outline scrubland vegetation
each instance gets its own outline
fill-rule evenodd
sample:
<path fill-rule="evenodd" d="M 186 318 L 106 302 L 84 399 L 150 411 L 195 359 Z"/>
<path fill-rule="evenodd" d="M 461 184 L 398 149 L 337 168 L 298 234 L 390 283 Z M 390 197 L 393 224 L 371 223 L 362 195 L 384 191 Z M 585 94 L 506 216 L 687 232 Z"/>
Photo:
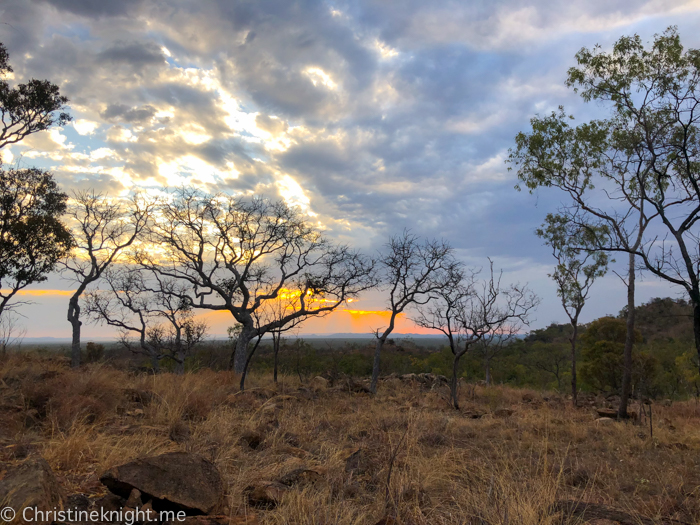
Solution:
<path fill-rule="evenodd" d="M 69 493 L 84 493 L 95 499 L 105 491 L 97 479 L 106 469 L 134 458 L 178 450 L 197 452 L 215 463 L 224 475 L 228 513 L 241 523 L 376 523 L 387 515 L 395 520 L 382 523 L 479 523 L 502 524 L 577 523 L 578 518 L 561 516 L 569 501 L 596 503 L 589 513 L 620 511 L 669 523 L 672 518 L 693 524 L 700 516 L 698 464 L 700 409 L 695 400 L 653 404 L 653 438 L 647 420 L 638 423 L 597 422 L 592 404 L 605 405 L 605 398 L 589 396 L 591 405 L 572 410 L 570 402 L 557 393 L 500 386 L 462 385 L 463 408 L 458 411 L 450 407 L 448 386 L 440 381 L 433 386 L 394 377 L 381 380 L 376 396 L 365 393 L 341 376 L 332 381 L 283 375 L 275 386 L 269 373 L 251 374 L 248 390 L 240 393 L 235 373 L 206 370 L 181 376 L 169 374 L 134 374 L 101 364 L 89 364 L 78 371 L 70 370 L 68 358 L 15 354 L 0 363 L 1 460 L 14 463 L 33 453 L 45 457 Z M 262 480 L 278 480 L 302 466 L 315 476 L 292 484 L 279 495 L 278 505 L 259 508 L 247 498 L 249 487 Z"/>

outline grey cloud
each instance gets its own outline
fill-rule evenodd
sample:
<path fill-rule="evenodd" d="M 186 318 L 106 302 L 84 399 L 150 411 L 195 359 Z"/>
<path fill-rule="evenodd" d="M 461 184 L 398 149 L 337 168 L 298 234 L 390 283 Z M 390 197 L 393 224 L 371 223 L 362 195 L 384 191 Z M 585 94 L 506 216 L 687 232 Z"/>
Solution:
<path fill-rule="evenodd" d="M 69 12 L 78 15 L 93 18 L 97 18 L 107 16 L 118 16 L 125 15 L 133 11 L 133 9 L 143 3 L 142 0 L 37 0 L 50 5 L 60 10 Z"/>
<path fill-rule="evenodd" d="M 105 120 L 114 122 L 121 121 L 132 123 L 139 123 L 148 120 L 154 116 L 157 109 L 150 105 L 145 105 L 138 107 L 130 107 L 123 104 L 111 104 L 99 114 Z"/>
<path fill-rule="evenodd" d="M 98 54 L 98 59 L 114 63 L 124 63 L 139 69 L 149 65 L 162 64 L 165 58 L 159 46 L 152 42 L 117 42 L 112 46 L 104 50 Z"/>

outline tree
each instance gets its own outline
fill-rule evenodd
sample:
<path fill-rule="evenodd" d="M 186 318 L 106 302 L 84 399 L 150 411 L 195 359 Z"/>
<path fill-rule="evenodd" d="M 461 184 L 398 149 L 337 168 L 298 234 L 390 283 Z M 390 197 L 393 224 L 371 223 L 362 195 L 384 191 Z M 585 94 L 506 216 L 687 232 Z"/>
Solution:
<path fill-rule="evenodd" d="M 478 352 L 481 354 L 484 365 L 484 374 L 486 385 L 491 385 L 491 365 L 494 359 L 501 351 L 505 346 L 513 342 L 522 328 L 522 324 L 511 319 L 505 319 L 498 325 L 493 327 L 492 331 L 485 335 L 481 340 L 477 347 Z"/>
<path fill-rule="evenodd" d="M 462 265 L 454 259 L 452 247 L 444 241 L 430 240 L 421 241 L 418 237 L 405 230 L 402 234 L 391 238 L 379 260 L 380 283 L 383 289 L 388 291 L 389 323 L 383 331 L 378 328 L 375 332 L 376 339 L 370 392 L 376 393 L 380 369 L 380 357 L 383 346 L 395 327 L 397 317 L 411 307 L 426 304 L 450 283 L 448 275 L 458 275 Z"/>
<path fill-rule="evenodd" d="M 634 170 L 634 178 L 640 201 L 646 204 L 644 216 L 658 225 L 662 235 L 657 230 L 636 248 L 622 246 L 617 249 L 638 256 L 646 269 L 654 275 L 685 290 L 693 306 L 694 334 L 696 351 L 700 357 L 700 251 L 698 247 L 698 220 L 700 216 L 700 142 L 698 138 L 700 63 L 700 49 L 684 50 L 676 28 L 670 27 L 662 35 L 656 35 L 650 49 L 646 50 L 639 35 L 620 38 L 608 54 L 598 46 L 591 50 L 584 48 L 576 55 L 578 66 L 569 70 L 567 83 L 579 91 L 584 100 L 609 103 L 612 111 L 618 140 L 625 143 L 630 156 L 639 169 Z"/>
<path fill-rule="evenodd" d="M 69 299 L 67 318 L 72 327 L 71 367 L 80 367 L 81 353 L 80 346 L 82 322 L 80 318 L 81 313 L 80 298 L 89 286 L 99 280 L 105 271 L 122 256 L 124 251 L 132 246 L 144 229 L 150 217 L 154 204 L 144 201 L 139 195 L 135 195 L 128 203 L 110 200 L 106 196 L 89 191 L 75 193 L 68 209 L 68 215 L 73 231 L 74 245 L 70 255 L 61 262 L 63 273 L 78 286 Z"/>
<path fill-rule="evenodd" d="M 6 356 L 8 348 L 20 346 L 22 340 L 26 333 L 26 329 L 19 326 L 17 316 L 14 312 L 6 311 L 4 315 L 0 317 L 0 357 Z"/>
<path fill-rule="evenodd" d="M 54 125 L 63 125 L 71 120 L 70 115 L 63 111 L 68 100 L 65 96 L 60 95 L 59 88 L 47 80 L 40 80 L 32 79 L 28 82 L 12 88 L 5 78 L 13 70 L 9 64 L 9 56 L 4 45 L 0 43 L 0 117 L 2 124 L 0 131 L 0 149 L 10 144 L 17 143 L 30 134 L 45 130 Z"/>
<path fill-rule="evenodd" d="M 71 234 L 61 222 L 60 217 L 65 212 L 67 195 L 61 192 L 50 173 L 36 168 L 28 169 L 12 169 L 4 171 L 0 174 L 0 315 L 11 306 L 10 302 L 17 293 L 31 284 L 45 281 L 48 273 L 52 271 L 59 260 L 65 256 L 73 246 Z"/>
<path fill-rule="evenodd" d="M 324 314 L 334 310 L 351 298 L 375 285 L 373 261 L 347 247 L 332 244 L 306 222 L 298 210 L 263 198 L 244 199 L 222 194 L 206 195 L 194 190 L 184 188 L 175 192 L 172 199 L 158 207 L 159 220 L 149 227 L 149 240 L 163 251 L 162 255 L 142 251 L 137 255 L 140 264 L 165 278 L 173 278 L 187 284 L 188 291 L 180 298 L 193 308 L 230 312 L 241 326 L 234 357 L 234 371 L 243 373 L 248 357 L 248 345 L 253 338 L 305 317 Z M 256 326 L 254 314 L 268 301 L 276 301 L 283 289 L 294 290 L 300 307 L 275 320 Z"/>
<path fill-rule="evenodd" d="M 579 317 L 595 280 L 607 272 L 608 258 L 605 252 L 598 250 L 589 250 L 584 247 L 599 245 L 597 238 L 607 233 L 603 227 L 588 226 L 583 228 L 563 216 L 548 214 L 542 227 L 536 232 L 550 247 L 557 263 L 554 272 L 548 275 L 554 280 L 563 307 L 573 329 L 570 339 L 571 351 L 571 382 L 572 402 L 575 407 L 577 403 L 576 349 Z"/>
<path fill-rule="evenodd" d="M 107 285 L 107 290 L 92 290 L 86 293 L 86 313 L 96 321 L 115 327 L 120 331 L 120 343 L 131 352 L 148 356 L 154 371 L 160 370 L 160 361 L 166 358 L 176 362 L 176 372 L 182 374 L 185 368 L 185 360 L 189 352 L 205 338 L 207 328 L 205 323 L 194 319 L 190 305 L 180 298 L 187 293 L 182 283 L 172 279 L 163 279 L 157 274 L 152 274 L 136 266 L 121 265 L 120 267 L 106 269 L 103 275 L 103 280 Z M 136 336 L 136 343 L 132 338 L 132 334 Z"/>
<path fill-rule="evenodd" d="M 526 322 L 529 313 L 537 306 L 539 299 L 525 287 L 514 285 L 505 288 L 501 283 L 502 271 L 497 277 L 494 273 L 493 264 L 490 260 L 490 277 L 480 284 L 475 280 L 478 272 L 472 271 L 465 274 L 461 266 L 453 267 L 442 275 L 441 286 L 434 291 L 430 300 L 417 306 L 419 313 L 414 320 L 419 326 L 442 332 L 448 339 L 450 349 L 453 356 L 451 380 L 451 402 L 455 409 L 459 408 L 457 387 L 458 383 L 460 360 L 477 344 L 487 338 L 496 339 L 500 336 L 499 331 L 509 324 L 515 327 L 518 321 Z"/>
<path fill-rule="evenodd" d="M 628 252 L 627 277 L 621 277 L 627 288 L 627 333 L 622 370 L 622 387 L 619 417 L 627 417 L 627 403 L 631 390 L 632 358 L 635 324 L 635 282 L 637 267 L 635 251 L 641 248 L 644 234 L 652 218 L 646 214 L 645 203 L 640 194 L 639 185 L 644 185 L 648 175 L 648 168 L 635 160 L 634 151 L 625 135 L 618 132 L 617 121 L 594 121 L 574 127 L 570 125 L 571 118 L 561 108 L 545 118 L 536 117 L 531 120 L 532 134 L 519 133 L 516 138 L 517 149 L 510 152 L 509 161 L 518 167 L 518 178 L 532 191 L 540 187 L 555 187 L 567 193 L 571 201 L 558 212 L 583 229 L 593 222 L 603 225 L 611 235 L 594 237 L 601 244 L 587 247 L 610 251 L 624 250 Z M 603 191 L 594 192 L 594 184 L 601 184 Z"/>

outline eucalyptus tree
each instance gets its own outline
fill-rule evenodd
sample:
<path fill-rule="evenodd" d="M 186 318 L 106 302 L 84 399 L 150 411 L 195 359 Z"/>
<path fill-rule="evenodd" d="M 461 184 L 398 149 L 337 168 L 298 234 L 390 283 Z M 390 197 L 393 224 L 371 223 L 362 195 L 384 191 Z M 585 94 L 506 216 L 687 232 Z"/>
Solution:
<path fill-rule="evenodd" d="M 573 406 L 577 405 L 576 348 L 580 315 L 595 280 L 605 275 L 607 271 L 609 259 L 605 251 L 586 248 L 600 244 L 599 238 L 607 234 L 606 227 L 588 225 L 583 227 L 564 216 L 548 214 L 545 223 L 536 232 L 551 249 L 556 262 L 555 270 L 549 275 L 556 285 L 559 298 L 573 329 L 570 337 L 571 355 L 571 392 Z"/>
<path fill-rule="evenodd" d="M 298 209 L 262 198 L 244 198 L 221 194 L 208 195 L 192 189 L 180 188 L 158 207 L 158 220 L 149 226 L 149 241 L 158 247 L 159 252 L 143 250 L 137 254 L 138 263 L 165 278 L 177 279 L 186 284 L 188 290 L 180 298 L 194 309 L 228 311 L 241 326 L 234 355 L 234 370 L 241 374 L 245 369 L 250 341 L 254 338 L 300 319 L 331 312 L 363 291 L 375 286 L 373 261 L 347 246 L 333 244 L 309 224 Z M 256 327 L 255 314 L 269 301 L 275 301 L 283 290 L 291 290 L 298 298 L 299 308 Z"/>
<path fill-rule="evenodd" d="M 61 191 L 50 173 L 36 168 L 4 170 L 0 172 L 0 316 L 6 311 L 16 305 L 11 303 L 18 292 L 32 284 L 45 281 L 48 275 L 73 246 L 73 239 L 70 232 L 60 220 L 66 209 L 67 195 Z"/>
<path fill-rule="evenodd" d="M 374 331 L 376 339 L 370 392 L 376 393 L 380 369 L 380 357 L 383 346 L 395 327 L 398 316 L 405 313 L 407 309 L 426 304 L 441 291 L 450 285 L 449 274 L 455 275 L 461 271 L 461 263 L 454 258 L 453 249 L 447 242 L 435 240 L 422 240 L 405 229 L 402 234 L 391 237 L 378 259 L 379 278 L 382 291 L 388 292 L 388 306 L 389 318 L 387 327 Z"/>
<path fill-rule="evenodd" d="M 700 249 L 698 223 L 700 216 L 700 134 L 697 126 L 700 116 L 700 49 L 683 49 L 676 27 L 671 27 L 656 37 L 648 50 L 638 35 L 620 38 L 609 53 L 597 46 L 592 49 L 583 48 L 576 56 L 578 65 L 569 69 L 567 84 L 579 91 L 584 100 L 609 105 L 613 116 L 615 137 L 626 149 L 637 169 L 633 170 L 633 178 L 639 201 L 645 204 L 644 218 L 658 225 L 663 234 L 648 235 L 638 247 L 621 246 L 617 249 L 639 257 L 645 269 L 660 278 L 685 290 L 693 307 L 695 346 L 700 358 Z"/>
<path fill-rule="evenodd" d="M 638 184 L 645 184 L 648 173 L 647 166 L 638 162 L 627 138 L 616 130 L 616 121 L 594 121 L 572 127 L 573 117 L 566 115 L 562 108 L 548 116 L 531 118 L 532 133 L 518 133 L 516 140 L 517 148 L 510 153 L 509 161 L 518 168 L 518 178 L 531 192 L 540 187 L 554 187 L 566 193 L 571 200 L 559 210 L 559 214 L 586 229 L 591 222 L 604 225 L 610 235 L 591 237 L 587 249 L 598 249 L 609 252 L 626 251 L 628 255 L 627 275 L 621 277 L 627 289 L 627 336 L 624 349 L 621 398 L 619 416 L 626 417 L 628 399 L 631 392 L 632 352 L 634 343 L 635 303 L 635 285 L 637 269 L 636 251 L 642 247 L 645 232 L 654 216 L 647 213 Z"/>
<path fill-rule="evenodd" d="M 69 205 L 67 215 L 74 239 L 74 245 L 70 255 L 61 261 L 60 265 L 63 275 L 77 286 L 68 303 L 67 319 L 72 328 L 71 367 L 79 367 L 81 359 L 81 312 L 80 299 L 90 285 L 98 281 L 110 266 L 120 261 L 126 262 L 125 251 L 133 245 L 142 233 L 151 216 L 155 203 L 147 201 L 140 195 L 135 195 L 126 202 L 109 198 L 93 191 L 76 192 Z"/>
<path fill-rule="evenodd" d="M 60 93 L 59 87 L 47 80 L 32 79 L 25 83 L 21 83 L 12 88 L 6 78 L 14 71 L 9 63 L 9 55 L 5 46 L 0 42 L 0 149 L 8 145 L 18 143 L 29 135 L 41 131 L 46 130 L 55 125 L 62 126 L 71 120 L 71 116 L 65 111 L 68 99 Z"/>

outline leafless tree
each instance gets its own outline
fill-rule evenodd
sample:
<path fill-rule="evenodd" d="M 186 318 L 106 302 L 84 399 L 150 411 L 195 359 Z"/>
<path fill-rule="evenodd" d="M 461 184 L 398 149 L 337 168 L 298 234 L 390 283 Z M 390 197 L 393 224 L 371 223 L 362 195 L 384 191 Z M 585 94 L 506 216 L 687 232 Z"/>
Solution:
<path fill-rule="evenodd" d="M 18 315 L 10 310 L 6 310 L 0 314 L 0 356 L 5 356 L 9 347 L 19 347 L 23 338 L 26 334 L 26 328 L 20 326 L 19 323 Z"/>
<path fill-rule="evenodd" d="M 185 359 L 192 349 L 204 339 L 207 329 L 205 322 L 194 319 L 190 305 L 181 301 L 181 296 L 187 292 L 182 289 L 182 284 L 170 279 L 161 279 L 158 275 L 152 276 L 140 267 L 121 265 L 120 267 L 107 269 L 103 275 L 103 281 L 106 285 L 106 290 L 92 290 L 86 293 L 86 311 L 95 320 L 117 328 L 120 333 L 120 343 L 134 353 L 146 355 L 150 358 L 153 370 L 160 370 L 160 361 L 167 358 L 175 362 L 177 373 L 184 373 Z"/>
<path fill-rule="evenodd" d="M 234 357 L 234 371 L 243 373 L 248 356 L 248 345 L 253 338 L 303 318 L 330 312 L 361 292 L 375 286 L 373 261 L 345 246 L 333 245 L 305 221 L 300 212 L 280 202 L 272 202 L 263 198 L 243 199 L 221 194 L 214 196 L 183 188 L 175 192 L 172 199 L 159 207 L 158 218 L 149 229 L 150 241 L 164 251 L 162 255 L 143 251 L 137 256 L 141 265 L 166 278 L 173 278 L 186 283 L 190 292 L 182 295 L 182 299 L 193 308 L 230 312 L 241 326 Z M 275 320 L 256 326 L 255 315 L 267 301 L 275 301 L 283 290 L 290 290 L 297 295 L 300 307 Z"/>
<path fill-rule="evenodd" d="M 452 399 L 454 407 L 458 409 L 457 386 L 457 379 L 459 360 L 477 343 L 488 337 L 500 337 L 499 331 L 510 325 L 526 325 L 529 321 L 529 317 L 541 300 L 528 288 L 517 284 L 506 286 L 502 284 L 502 271 L 496 275 L 493 266 L 493 262 L 489 260 L 489 276 L 479 285 L 475 285 L 472 293 L 468 294 L 458 318 L 462 334 L 462 347 L 454 357 L 452 383 Z"/>
<path fill-rule="evenodd" d="M 114 263 L 123 258 L 125 250 L 133 245 L 144 229 L 152 212 L 154 203 L 146 201 L 138 194 L 125 203 L 109 199 L 105 196 L 92 191 L 76 192 L 68 209 L 69 225 L 72 229 L 75 244 L 70 256 L 62 261 L 62 274 L 78 286 L 69 300 L 67 319 L 72 327 L 71 366 L 76 367 L 80 366 L 81 352 L 80 346 L 82 325 L 80 299 L 88 287 L 100 279 L 105 271 Z"/>
<path fill-rule="evenodd" d="M 379 269 L 382 288 L 388 292 L 389 324 L 382 330 L 378 328 L 375 332 L 376 340 L 370 389 L 372 393 L 376 393 L 380 369 L 380 357 L 383 346 L 395 327 L 397 317 L 408 309 L 426 304 L 437 294 L 450 285 L 449 275 L 455 275 L 461 271 L 461 263 L 455 260 L 452 247 L 444 241 L 430 240 L 421 240 L 406 229 L 402 234 L 391 238 L 379 258 Z"/>
<path fill-rule="evenodd" d="M 490 385 L 492 381 L 491 374 L 491 365 L 494 359 L 501 351 L 505 346 L 513 342 L 522 329 L 522 322 L 518 319 L 513 320 L 509 319 L 503 321 L 500 326 L 494 326 L 493 330 L 482 338 L 478 346 L 478 352 L 483 359 L 485 380 L 486 384 Z"/>

